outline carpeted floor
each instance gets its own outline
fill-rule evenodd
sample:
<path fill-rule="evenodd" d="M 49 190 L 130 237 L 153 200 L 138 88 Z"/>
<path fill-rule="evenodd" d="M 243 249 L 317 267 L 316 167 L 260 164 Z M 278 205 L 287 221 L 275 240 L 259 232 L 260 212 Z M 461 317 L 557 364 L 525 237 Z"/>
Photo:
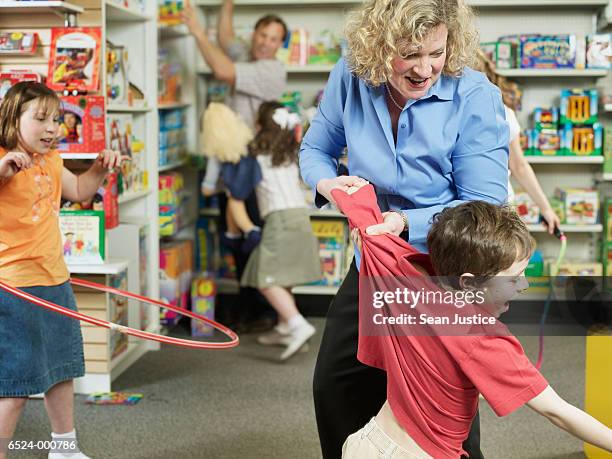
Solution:
<path fill-rule="evenodd" d="M 313 319 L 319 330 L 308 353 L 300 353 L 284 365 L 273 360 L 281 350 L 258 346 L 253 335 L 243 335 L 240 348 L 227 351 L 200 351 L 165 347 L 159 352 L 150 352 L 115 381 L 114 390 L 144 393 L 144 398 L 135 406 L 93 406 L 84 404 L 84 397 L 78 396 L 76 402 L 77 427 L 82 450 L 94 459 L 109 458 L 173 459 L 206 458 L 263 458 L 268 459 L 319 458 L 320 454 L 311 395 L 311 380 L 323 323 L 323 319 Z M 484 401 L 481 406 L 482 449 L 488 459 L 540 459 L 583 458 L 581 443 L 526 408 L 522 409 L 506 418 L 497 418 Z M 584 338 L 562 337 L 548 337 L 543 372 L 557 392 L 572 403 L 582 406 L 584 386 Z M 49 427 L 42 400 L 32 400 L 28 404 L 18 426 L 15 439 L 46 440 L 49 436 Z M 521 339 L 529 356 L 535 358 L 538 339 L 530 337 Z M 47 457 L 30 453 L 8 457 Z"/>

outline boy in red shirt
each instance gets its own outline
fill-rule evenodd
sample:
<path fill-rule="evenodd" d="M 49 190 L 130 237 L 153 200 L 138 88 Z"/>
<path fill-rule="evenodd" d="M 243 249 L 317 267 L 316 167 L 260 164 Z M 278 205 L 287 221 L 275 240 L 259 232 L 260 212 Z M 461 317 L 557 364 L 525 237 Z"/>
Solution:
<path fill-rule="evenodd" d="M 388 458 L 457 458 L 465 454 L 462 446 L 478 408 L 478 398 L 480 392 L 499 416 L 506 416 L 525 404 L 561 428 L 589 443 L 612 452 L 612 430 L 558 396 L 527 358 L 518 340 L 496 319 L 507 310 L 510 301 L 528 287 L 524 272 L 533 249 L 532 239 L 525 225 L 511 209 L 477 201 L 446 209 L 436 216 L 428 236 L 429 255 L 419 253 L 404 240 L 390 233 L 375 236 L 367 233 L 366 228 L 383 222 L 373 187 L 366 185 L 350 194 L 334 189 L 333 197 L 356 233 L 361 253 L 360 284 L 360 329 L 358 357 L 365 364 L 383 369 L 387 374 L 387 400 L 378 414 L 364 428 L 348 437 L 343 448 L 343 458 L 363 458 L 378 457 L 384 452 Z M 484 322 L 434 329 L 428 325 L 415 328 L 400 322 L 397 304 L 372 305 L 372 292 L 386 287 L 391 292 L 404 283 L 417 290 L 416 286 L 457 294 L 473 293 L 472 298 L 482 299 L 461 305 L 453 304 L 451 309 L 466 318 L 470 313 Z M 412 311 L 433 311 L 444 317 L 440 304 L 428 309 L 422 302 L 412 307 Z M 399 295 L 389 303 L 401 302 Z M 399 312 L 411 311 L 403 305 Z"/>

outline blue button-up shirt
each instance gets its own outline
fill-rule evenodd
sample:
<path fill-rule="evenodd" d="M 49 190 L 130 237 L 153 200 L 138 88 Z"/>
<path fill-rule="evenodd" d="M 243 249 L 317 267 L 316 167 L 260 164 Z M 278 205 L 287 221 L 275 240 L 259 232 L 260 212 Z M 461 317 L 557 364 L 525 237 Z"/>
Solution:
<path fill-rule="evenodd" d="M 339 158 L 344 148 L 348 146 L 348 168 L 351 175 L 363 177 L 375 186 L 381 211 L 392 209 L 405 212 L 409 223 L 409 242 L 426 253 L 426 240 L 432 217 L 444 208 L 472 200 L 483 200 L 497 204 L 503 204 L 507 198 L 509 133 L 500 92 L 482 73 L 466 68 L 461 77 L 455 78 L 442 75 L 422 99 L 408 101 L 400 115 L 395 143 L 385 96 L 385 86 L 371 87 L 350 73 L 345 62 L 342 58 L 331 73 L 316 115 L 302 142 L 300 154 L 300 169 L 305 182 L 316 191 L 316 185 L 321 179 L 335 177 Z"/>

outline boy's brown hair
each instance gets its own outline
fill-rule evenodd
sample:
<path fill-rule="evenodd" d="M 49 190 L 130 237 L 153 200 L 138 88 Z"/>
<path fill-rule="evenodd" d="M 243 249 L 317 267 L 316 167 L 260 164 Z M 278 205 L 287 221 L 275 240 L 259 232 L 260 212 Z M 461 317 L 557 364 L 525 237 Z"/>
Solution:
<path fill-rule="evenodd" d="M 41 109 L 46 115 L 51 112 L 55 112 L 60 113 L 60 101 L 56 93 L 42 83 L 32 82 L 20 82 L 11 87 L 0 104 L 0 147 L 10 150 L 17 147 L 20 139 L 19 132 L 19 126 L 20 118 L 25 109 L 26 104 L 37 99 Z"/>
<path fill-rule="evenodd" d="M 510 267 L 514 263 L 530 257 L 534 247 L 534 241 L 527 228 L 513 209 L 507 206 L 498 206 L 482 201 L 471 201 L 454 207 L 450 207 L 435 215 L 427 240 L 431 261 L 437 275 L 457 279 L 464 273 L 471 273 L 475 275 L 478 283 L 482 283 Z"/>
<path fill-rule="evenodd" d="M 258 111 L 257 123 L 260 127 L 254 139 L 249 143 L 249 151 L 251 155 L 271 155 L 272 165 L 274 167 L 297 162 L 299 145 L 295 133 L 292 129 L 284 129 L 274 121 L 273 117 L 276 110 L 280 108 L 285 109 L 283 105 L 275 101 L 269 101 L 261 104 Z"/>

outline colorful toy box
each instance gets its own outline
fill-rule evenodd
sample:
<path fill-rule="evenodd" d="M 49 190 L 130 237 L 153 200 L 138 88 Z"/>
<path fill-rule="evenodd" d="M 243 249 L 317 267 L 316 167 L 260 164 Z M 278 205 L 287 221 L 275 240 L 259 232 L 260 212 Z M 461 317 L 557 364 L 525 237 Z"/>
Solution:
<path fill-rule="evenodd" d="M 160 25 L 167 26 L 177 25 L 182 24 L 181 15 L 184 5 L 182 0 L 158 0 L 158 21 Z"/>
<path fill-rule="evenodd" d="M 534 110 L 533 114 L 534 122 L 536 129 L 543 129 L 545 128 L 550 129 L 552 128 L 557 129 L 559 122 L 559 110 L 557 107 L 547 108 L 539 108 L 539 107 Z"/>
<path fill-rule="evenodd" d="M 104 97 L 100 96 L 72 96 L 61 98 L 62 117 L 60 121 L 60 137 L 57 149 L 62 153 L 97 153 L 101 151 L 105 148 L 105 118 Z"/>
<path fill-rule="evenodd" d="M 104 212 L 92 210 L 75 210 L 61 209 L 59 218 L 64 260 L 69 264 L 100 264 L 104 263 L 105 255 L 105 241 Z"/>
<path fill-rule="evenodd" d="M 561 154 L 573 156 L 598 156 L 602 154 L 603 146 L 603 128 L 599 123 L 595 123 L 591 126 L 576 126 L 569 124 L 564 125 L 559 131 L 561 141 L 560 146 L 560 150 Z"/>
<path fill-rule="evenodd" d="M 488 42 L 480 43 L 480 48 L 495 65 L 496 68 L 503 69 L 513 68 L 516 66 L 517 58 L 517 47 L 515 43 L 500 41 Z"/>
<path fill-rule="evenodd" d="M 561 189 L 557 188 L 554 196 L 564 203 L 567 224 L 596 224 L 599 210 L 599 194 L 596 190 L 586 189 Z"/>
<path fill-rule="evenodd" d="M 540 211 L 538 207 L 532 199 L 527 193 L 523 191 L 515 192 L 514 198 L 513 205 L 517 213 L 523 222 L 527 224 L 535 224 L 539 223 Z"/>
<path fill-rule="evenodd" d="M 576 58 L 581 54 L 578 46 L 584 47 L 584 43 L 579 44 L 579 41 L 575 35 L 543 35 L 539 36 L 521 36 L 519 40 L 520 68 L 583 68 L 585 63 Z"/>
<path fill-rule="evenodd" d="M 193 271 L 193 246 L 191 240 L 178 240 L 176 241 L 162 243 L 160 247 L 160 295 L 164 302 L 184 308 L 188 307 L 191 279 Z M 160 313 L 162 321 L 165 325 L 174 325 L 178 320 L 178 314 L 172 311 L 162 310 Z"/>
<path fill-rule="evenodd" d="M 586 64 L 587 68 L 610 69 L 612 61 L 612 34 L 599 34 L 587 35 Z"/>
<path fill-rule="evenodd" d="M 31 70 L 23 69 L 12 69 L 7 71 L 0 71 L 0 102 L 4 97 L 7 91 L 15 84 L 22 81 L 31 81 L 42 82 L 42 77 L 37 73 Z"/>
<path fill-rule="evenodd" d="M 598 121 L 598 93 L 596 89 L 567 89 L 561 91 L 560 106 L 560 123 L 565 124 L 569 123 L 576 124 L 592 124 Z"/>
<path fill-rule="evenodd" d="M 199 275 L 192 280 L 191 287 L 191 310 L 195 313 L 199 314 L 209 319 L 214 320 L 215 314 L 215 299 L 217 291 L 216 284 L 213 278 L 203 275 Z M 191 322 L 191 336 L 195 337 L 212 336 L 214 333 L 214 328 L 206 323 L 192 319 Z"/>
<path fill-rule="evenodd" d="M 38 42 L 38 34 L 34 32 L 33 33 L 21 32 L 16 31 L 12 32 L 2 31 L 4 32 L 0 32 L 0 54 L 5 55 L 34 55 L 36 51 Z"/>
<path fill-rule="evenodd" d="M 339 285 L 342 281 L 344 270 L 344 263 L 346 247 L 346 223 L 340 220 L 324 219 L 313 219 L 311 222 L 313 233 L 317 238 L 319 243 L 319 254 L 323 276 L 321 280 L 313 283 L 315 285 Z"/>

